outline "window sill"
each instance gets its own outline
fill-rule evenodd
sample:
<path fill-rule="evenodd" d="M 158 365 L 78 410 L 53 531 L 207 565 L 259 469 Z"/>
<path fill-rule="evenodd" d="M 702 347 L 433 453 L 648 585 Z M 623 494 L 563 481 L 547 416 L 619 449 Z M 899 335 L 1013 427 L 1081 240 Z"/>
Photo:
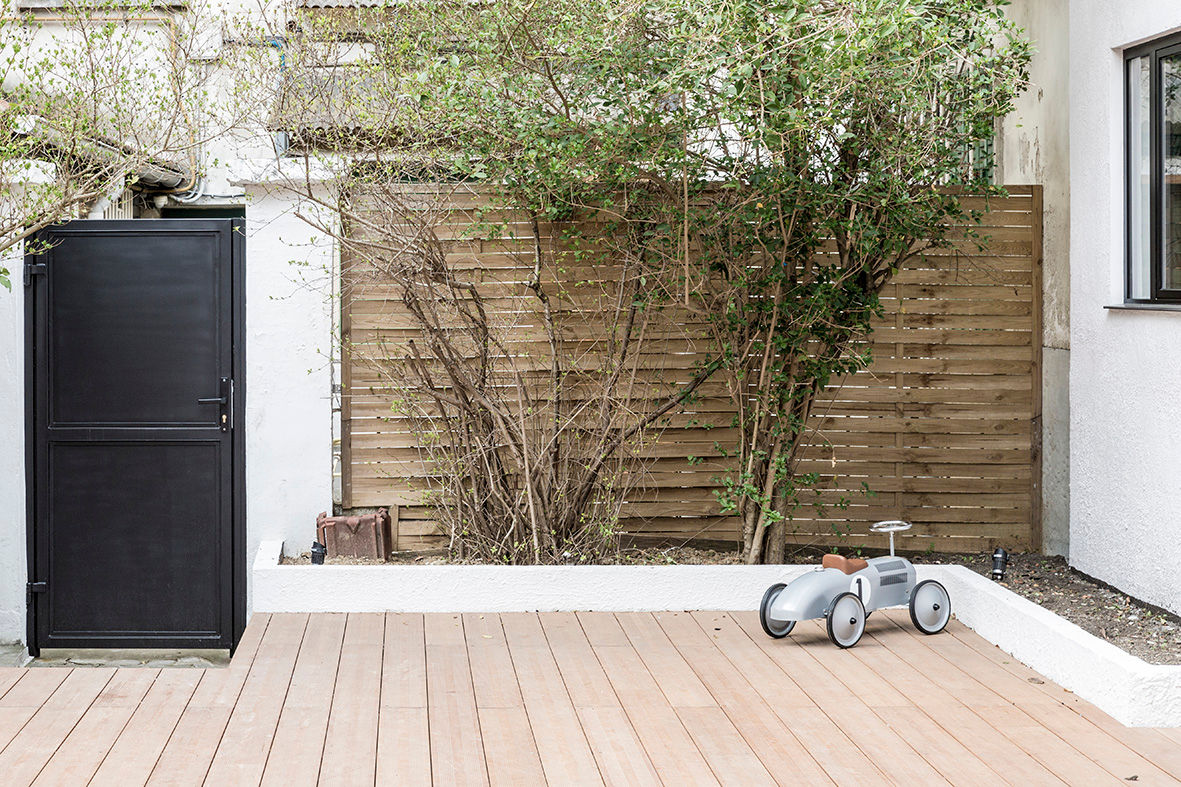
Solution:
<path fill-rule="evenodd" d="M 1181 302 L 1172 303 L 1168 302 L 1142 303 L 1126 303 L 1107 305 L 1102 308 L 1112 310 L 1145 311 L 1172 312 L 1181 312 Z"/>

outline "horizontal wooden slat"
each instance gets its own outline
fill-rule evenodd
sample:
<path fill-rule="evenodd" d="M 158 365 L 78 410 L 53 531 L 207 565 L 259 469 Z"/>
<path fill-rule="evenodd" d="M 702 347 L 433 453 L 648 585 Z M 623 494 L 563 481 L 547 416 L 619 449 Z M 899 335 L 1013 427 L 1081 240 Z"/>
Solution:
<path fill-rule="evenodd" d="M 801 452 L 798 472 L 818 474 L 817 493 L 805 492 L 802 501 L 823 503 L 823 515 L 804 504 L 790 524 L 795 539 L 814 544 L 860 543 L 883 547 L 885 540 L 864 530 L 874 519 L 903 517 L 921 525 L 911 543 L 976 549 L 1000 542 L 1018 546 L 1029 538 L 1033 511 L 1038 347 L 1038 217 L 1031 187 L 1013 187 L 1008 197 L 960 197 L 965 210 L 981 211 L 979 225 L 951 227 L 951 243 L 911 258 L 880 294 L 885 317 L 874 322 L 871 368 L 834 383 L 820 393 L 809 425 L 811 446 Z M 446 545 L 428 502 L 440 468 L 420 445 L 421 431 L 444 426 L 438 419 L 411 418 L 391 408 L 391 400 L 407 395 L 390 384 L 402 374 L 388 362 L 404 355 L 420 329 L 401 304 L 400 290 L 369 265 L 346 264 L 344 288 L 346 463 L 344 469 L 347 504 L 357 506 L 400 504 L 398 548 L 429 548 Z M 536 297 L 525 286 L 534 278 L 533 228 L 524 212 L 503 204 L 489 186 L 414 184 L 402 188 L 408 199 L 426 209 L 448 194 L 447 210 L 423 213 L 435 227 L 448 263 L 462 279 L 476 284 L 507 351 L 493 379 L 507 399 L 514 400 L 517 373 L 526 381 L 537 408 L 548 408 L 551 347 Z M 649 441 L 637 446 L 618 483 L 624 492 L 621 532 L 668 538 L 738 539 L 740 522 L 720 513 L 716 497 L 718 478 L 733 470 L 731 452 L 740 435 L 731 426 L 736 392 L 716 378 L 700 387 L 697 399 L 661 420 Z M 541 274 L 558 326 L 568 402 L 592 403 L 612 355 L 605 341 L 617 322 L 607 319 L 624 278 L 640 275 L 640 268 L 612 260 L 609 240 L 585 241 L 586 254 L 572 255 L 567 227 L 541 224 L 542 245 L 553 257 Z M 630 350 L 636 382 L 630 407 L 638 412 L 659 405 L 711 358 L 707 316 L 675 304 L 645 313 L 644 343 Z M 579 231 L 598 232 L 607 216 L 588 214 Z M 818 264 L 833 262 L 831 247 L 820 249 Z M 490 224 L 499 224 L 500 237 L 486 236 Z"/>

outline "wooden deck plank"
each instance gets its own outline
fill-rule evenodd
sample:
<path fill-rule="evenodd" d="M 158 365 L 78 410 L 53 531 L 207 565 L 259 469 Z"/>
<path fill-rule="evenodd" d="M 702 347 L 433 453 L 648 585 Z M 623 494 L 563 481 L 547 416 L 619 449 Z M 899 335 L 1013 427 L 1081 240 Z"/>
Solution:
<path fill-rule="evenodd" d="M 427 708 L 426 656 L 424 632 L 424 619 L 421 614 L 387 613 L 386 617 L 381 700 L 381 708 Z"/>
<path fill-rule="evenodd" d="M 889 631 L 867 629 L 867 635 L 884 646 L 868 651 L 853 649 L 854 654 L 868 665 L 883 679 L 889 682 L 962 744 L 969 747 L 975 755 L 985 763 L 1003 763 L 1009 773 L 1020 773 L 1031 782 L 1042 784 L 1057 784 L 1061 782 L 1056 775 L 1003 735 L 953 695 L 945 690 L 926 668 L 931 657 L 918 657 L 906 662 L 890 650 L 890 645 L 898 636 L 881 636 Z"/>
<path fill-rule="evenodd" d="M 308 615 L 274 614 L 269 619 L 253 654 L 239 650 L 228 668 L 207 671 L 178 722 L 148 781 L 153 786 L 202 784 L 208 775 L 217 776 L 221 783 L 256 783 L 261 776 Z M 212 764 L 218 754 L 224 759 L 217 772 L 213 772 Z"/>
<path fill-rule="evenodd" d="M 424 619 L 421 614 L 386 613 L 379 721 L 376 784 L 403 786 L 430 785 L 432 778 L 431 743 L 427 704 L 427 676 Z"/>
<path fill-rule="evenodd" d="M 940 637 L 931 649 L 962 670 L 970 670 L 972 677 L 989 686 L 1008 686 L 1012 692 L 1022 694 L 1021 710 L 1046 729 L 1056 734 L 1109 773 L 1121 779 L 1134 775 L 1140 780 L 1166 782 L 1170 780 L 1167 774 L 1147 759 L 1114 738 L 1057 699 L 1061 688 L 1011 658 L 989 657 L 1000 652 L 971 631 L 963 634 Z M 895 616 L 894 621 L 900 628 L 906 629 Z M 975 648 L 969 641 L 979 644 Z"/>
<path fill-rule="evenodd" d="M 21 667 L 0 667 L 0 698 L 3 698 L 7 691 L 20 680 L 25 673 L 25 669 Z"/>
<path fill-rule="evenodd" d="M 1007 729 L 1001 730 L 1033 756 L 1040 760 L 1065 782 L 1072 785 L 1125 785 L 1129 784 L 1103 770 L 1056 734 L 1039 726 L 1033 726 L 1016 731 Z"/>
<path fill-rule="evenodd" d="M 292 676 L 263 772 L 262 784 L 266 787 L 294 787 L 317 784 L 333 694 L 345 631 L 346 618 L 345 614 L 321 614 L 310 617 L 298 651 Z"/>
<path fill-rule="evenodd" d="M 464 628 L 477 708 L 523 708 L 523 702 L 499 615 L 488 613 L 486 614 L 464 614 Z"/>
<path fill-rule="evenodd" d="M 1165 729 L 1126 727 L 1090 703 L 1080 701 L 1079 705 L 1071 707 L 1117 740 L 1148 759 L 1179 782 L 1181 781 L 1181 741 L 1175 741 L 1168 736 Z"/>
<path fill-rule="evenodd" d="M 837 692 L 831 699 L 815 704 L 797 681 L 803 679 L 781 668 L 778 661 L 788 649 L 780 648 L 763 650 L 766 643 L 748 635 L 735 615 L 729 613 L 697 612 L 692 615 L 707 633 L 714 630 L 722 634 L 717 640 L 719 648 L 735 666 L 741 668 L 767 703 L 837 783 L 882 784 L 889 782 L 872 758 L 859 749 L 855 742 L 823 709 L 827 704 L 850 700 L 844 687 L 836 685 L 822 670 L 813 673 L 819 681 L 815 684 L 807 681 L 808 691 Z M 786 685 L 791 687 L 786 696 L 783 690 Z M 798 700 L 801 695 L 808 703 Z"/>
<path fill-rule="evenodd" d="M 610 682 L 602 668 L 575 614 L 567 613 L 548 613 L 540 617 L 544 632 L 563 679 L 572 704 L 576 708 L 599 708 L 620 707 L 620 703 Z"/>
<path fill-rule="evenodd" d="M 638 654 L 631 647 L 595 647 L 594 651 L 610 680 L 645 751 L 660 777 L 667 784 L 691 784 L 714 785 L 718 783 L 701 753 Z"/>
<path fill-rule="evenodd" d="M 89 783 L 90 787 L 121 787 L 146 783 L 158 759 L 198 684 L 206 674 L 204 670 L 188 669 L 162 670 L 108 752 Z"/>
<path fill-rule="evenodd" d="M 599 767 L 600 773 L 606 785 L 619 785 L 626 787 L 633 785 L 660 785 L 661 781 L 629 719 L 622 707 L 584 707 L 576 710 Z"/>
<path fill-rule="evenodd" d="M 33 785 L 54 785 L 87 784 L 116 740 L 158 675 L 159 669 L 119 669 L 100 693 L 36 778 Z"/>
<path fill-rule="evenodd" d="M 31 669 L 24 669 L 21 677 L 0 700 L 0 752 L 4 751 L 9 743 L 15 738 L 42 705 L 57 689 L 69 674 L 69 670 Z"/>
<path fill-rule="evenodd" d="M 717 707 L 716 700 L 665 634 L 653 616 L 647 613 L 629 613 L 616 616 L 630 643 L 655 679 L 669 702 L 675 708 L 690 707 Z"/>
<path fill-rule="evenodd" d="M 881 709 L 880 716 L 897 734 L 899 738 L 910 745 L 950 783 L 970 787 L 1004 781 L 1003 776 L 989 767 L 967 747 L 961 743 L 920 710 L 912 706 Z"/>
<path fill-rule="evenodd" d="M 830 784 L 831 780 L 807 750 L 771 709 L 738 668 L 727 660 L 715 645 L 716 632 L 706 633 L 688 613 L 665 612 L 654 615 L 659 624 L 727 714 L 736 728 L 750 744 L 772 777 L 780 784 Z"/>
<path fill-rule="evenodd" d="M 900 783 L 926 783 L 940 780 L 940 774 L 905 737 L 892 729 L 876 710 L 884 706 L 870 706 L 861 699 L 859 685 L 842 674 L 847 669 L 859 680 L 866 680 L 866 675 L 849 662 L 852 653 L 833 648 L 826 635 L 810 621 L 799 622 L 791 638 L 780 641 L 768 639 L 752 614 L 734 613 L 731 617 L 747 636 L 788 674 L 794 677 L 816 695 L 819 709 L 889 778 Z M 895 696 L 900 703 L 909 704 L 903 695 L 879 690 L 870 694 L 876 698 Z M 890 751 L 891 757 L 876 757 L 875 752 Z M 881 682 L 876 676 L 870 680 Z"/>
<path fill-rule="evenodd" d="M 684 706 L 676 709 L 677 714 L 721 784 L 738 786 L 763 784 L 774 785 L 774 781 L 759 759 L 731 722 L 724 711 L 718 707 Z"/>
<path fill-rule="evenodd" d="M 629 647 L 630 643 L 614 614 L 610 612 L 577 612 L 576 616 L 592 647 Z"/>
<path fill-rule="evenodd" d="M 793 637 L 788 649 L 795 649 L 812 659 L 812 664 L 805 667 L 797 660 L 793 669 L 816 675 L 815 679 L 828 685 L 838 696 L 842 688 L 849 693 L 845 696 L 820 703 L 820 708 L 889 778 L 902 783 L 930 783 L 943 779 L 936 765 L 912 739 L 892 726 L 890 720 L 899 708 L 908 709 L 913 707 L 908 699 L 890 686 L 887 692 L 880 687 L 867 693 L 876 704 L 871 705 L 861 697 L 864 682 L 883 683 L 879 676 L 869 677 L 866 671 L 858 670 L 854 652 L 833 648 L 825 633 L 811 620 L 797 625 L 802 635 L 811 628 L 814 641 L 806 647 Z M 758 642 L 765 652 L 777 654 L 783 649 L 764 637 L 761 641 L 753 619 L 748 617 L 744 624 L 745 632 Z M 881 705 L 882 698 L 888 696 L 897 696 L 898 706 Z M 876 757 L 875 752 L 890 751 L 890 757 Z M 818 668 L 821 673 L 810 673 Z"/>
<path fill-rule="evenodd" d="M 87 668 L 68 670 L 68 674 L 51 696 L 46 700 L 0 753 L 0 774 L 7 785 L 28 785 L 34 780 L 116 672 L 111 669 Z"/>
<path fill-rule="evenodd" d="M 426 681 L 430 752 L 432 775 L 436 784 L 488 784 L 488 775 L 483 748 L 479 744 L 481 733 L 461 616 L 456 615 L 427 614 L 424 618 Z"/>
<path fill-rule="evenodd" d="M 874 614 L 857 649 L 836 650 L 816 622 L 803 622 L 786 641 L 766 638 L 754 612 L 279 615 L 255 616 L 230 667 L 207 669 L 22 668 L 0 674 L 0 785 L 53 785 L 232 784 L 294 785 L 319 783 L 403 785 L 498 784 L 806 784 L 945 783 L 1093 784 L 1181 782 L 1181 730 L 1127 728 L 953 622 L 946 633 L 928 638 L 914 631 L 904 609 Z"/>
<path fill-rule="evenodd" d="M 258 784 L 261 780 L 288 690 L 309 617 L 305 614 L 274 615 L 256 655 L 210 766 L 206 780 L 210 784 Z"/>
<path fill-rule="evenodd" d="M 376 780 L 376 757 L 378 744 L 380 689 L 383 667 L 384 615 L 377 613 L 349 613 L 343 643 L 320 771 L 320 784 L 325 786 L 371 784 Z"/>
<path fill-rule="evenodd" d="M 482 706 L 478 710 L 484 755 L 486 759 L 489 781 L 492 787 L 539 784 L 545 783 L 545 776 L 528 717 L 523 705 Z"/>
<path fill-rule="evenodd" d="M 461 614 L 432 613 L 424 615 L 424 632 L 427 645 L 436 647 L 441 646 L 466 647 L 466 642 Z"/>
<path fill-rule="evenodd" d="M 58 688 L 71 673 L 70 669 L 22 668 L 22 675 L 19 681 L 8 690 L 0 700 L 0 708 L 39 708 Z"/>
<path fill-rule="evenodd" d="M 431 746 L 427 707 L 386 707 L 380 707 L 376 781 L 376 785 L 394 787 L 426 787 L 432 784 Z"/>
<path fill-rule="evenodd" d="M 514 669 L 533 733 L 533 737 L 546 779 L 550 784 L 603 784 L 597 764 L 537 615 L 530 613 L 512 613 L 501 617 Z"/>

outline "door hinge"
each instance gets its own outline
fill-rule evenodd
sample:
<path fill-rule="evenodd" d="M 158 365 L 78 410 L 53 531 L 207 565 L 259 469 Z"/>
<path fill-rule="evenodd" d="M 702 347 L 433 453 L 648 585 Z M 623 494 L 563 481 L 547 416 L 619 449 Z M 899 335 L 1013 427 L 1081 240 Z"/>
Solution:
<path fill-rule="evenodd" d="M 26 596 L 28 605 L 32 606 L 33 594 L 38 593 L 43 593 L 48 591 L 48 583 L 43 581 L 41 582 L 28 582 L 26 586 Z"/>
<path fill-rule="evenodd" d="M 23 281 L 26 287 L 32 285 L 32 277 L 36 275 L 45 275 L 47 272 L 47 265 L 44 263 L 27 263 L 24 267 Z"/>

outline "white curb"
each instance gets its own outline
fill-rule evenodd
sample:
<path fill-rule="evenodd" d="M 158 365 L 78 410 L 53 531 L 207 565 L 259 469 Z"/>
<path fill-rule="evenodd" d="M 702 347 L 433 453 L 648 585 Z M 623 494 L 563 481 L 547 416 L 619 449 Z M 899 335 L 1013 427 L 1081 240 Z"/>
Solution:
<path fill-rule="evenodd" d="M 428 612 L 739 610 L 757 609 L 763 590 L 773 582 L 787 582 L 814 567 L 809 565 L 761 566 L 674 565 L 666 566 L 281 566 L 282 541 L 262 542 L 253 565 L 253 610 L 259 612 Z M 965 567 L 953 565 L 917 565 L 918 579 L 938 579 L 947 587 L 956 617 L 990 642 L 1128 726 L 1181 726 L 1181 666 L 1150 665 Z"/>

